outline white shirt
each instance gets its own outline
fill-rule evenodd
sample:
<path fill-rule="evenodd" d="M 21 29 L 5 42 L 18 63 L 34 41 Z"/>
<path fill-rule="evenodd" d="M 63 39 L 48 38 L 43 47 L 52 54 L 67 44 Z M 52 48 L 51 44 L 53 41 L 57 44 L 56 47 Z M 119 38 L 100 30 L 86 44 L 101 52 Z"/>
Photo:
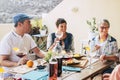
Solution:
<path fill-rule="evenodd" d="M 9 60 L 17 62 L 17 60 L 18 62 L 20 58 L 17 56 L 16 55 L 15 51 L 12 49 L 15 47 L 21 48 L 25 47 L 28 53 L 30 51 L 28 50 L 35 48 L 37 46 L 33 39 L 32 38 L 29 34 L 24 34 L 24 36 L 22 37 L 16 33 L 14 32 L 16 31 L 12 31 L 4 37 L 1 41 L 0 46 L 0 55 L 9 55 Z M 18 47 L 21 45 L 23 47 Z"/>

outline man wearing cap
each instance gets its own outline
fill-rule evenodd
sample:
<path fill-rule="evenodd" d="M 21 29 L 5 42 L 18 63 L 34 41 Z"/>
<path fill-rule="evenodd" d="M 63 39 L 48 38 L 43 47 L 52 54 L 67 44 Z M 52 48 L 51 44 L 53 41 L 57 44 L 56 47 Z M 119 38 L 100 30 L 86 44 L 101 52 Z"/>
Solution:
<path fill-rule="evenodd" d="M 3 66 L 8 68 L 9 67 L 17 66 L 23 64 L 25 64 L 27 60 L 27 57 L 25 56 L 21 58 L 17 56 L 15 51 L 14 48 L 25 48 L 27 53 L 28 52 L 30 51 L 28 50 L 32 50 L 35 54 L 36 52 L 36 55 L 42 58 L 44 57 L 44 53 L 43 55 L 32 38 L 28 33 L 30 32 L 31 28 L 30 17 L 24 14 L 17 14 L 17 15 L 13 17 L 13 20 L 15 24 L 15 26 L 14 24 L 15 30 L 12 31 L 8 34 L 1 40 L 0 47 L 0 64 Z M 21 45 L 23 47 L 18 47 Z"/>

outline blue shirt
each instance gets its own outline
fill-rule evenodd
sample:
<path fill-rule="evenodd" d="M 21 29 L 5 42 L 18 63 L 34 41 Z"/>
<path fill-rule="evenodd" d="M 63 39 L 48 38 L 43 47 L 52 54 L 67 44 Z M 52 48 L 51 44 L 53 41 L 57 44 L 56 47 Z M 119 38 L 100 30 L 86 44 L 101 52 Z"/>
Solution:
<path fill-rule="evenodd" d="M 103 55 L 101 54 L 108 55 L 117 55 L 118 51 L 118 47 L 116 39 L 109 35 L 108 35 L 107 39 L 103 42 L 100 42 L 99 37 L 99 36 L 94 37 L 90 43 L 91 51 L 93 51 L 95 47 L 95 45 L 99 45 L 100 47 L 101 48 L 97 50 L 96 53 L 98 56 Z"/>

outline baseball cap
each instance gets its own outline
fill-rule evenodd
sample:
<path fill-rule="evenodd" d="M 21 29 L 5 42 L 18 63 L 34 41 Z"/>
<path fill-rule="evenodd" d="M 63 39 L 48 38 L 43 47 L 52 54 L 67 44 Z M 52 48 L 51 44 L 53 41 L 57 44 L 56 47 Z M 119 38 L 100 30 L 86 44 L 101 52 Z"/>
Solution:
<path fill-rule="evenodd" d="M 15 24 L 21 21 L 28 19 L 32 19 L 32 17 L 25 15 L 27 14 L 20 13 L 18 14 L 13 17 L 13 21 Z"/>

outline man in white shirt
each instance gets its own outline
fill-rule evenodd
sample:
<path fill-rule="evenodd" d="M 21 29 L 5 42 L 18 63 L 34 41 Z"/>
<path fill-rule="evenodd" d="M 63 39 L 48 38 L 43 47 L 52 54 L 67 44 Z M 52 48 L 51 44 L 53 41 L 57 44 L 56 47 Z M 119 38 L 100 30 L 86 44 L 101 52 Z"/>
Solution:
<path fill-rule="evenodd" d="M 7 67 L 12 67 L 22 65 L 20 64 L 25 64 L 27 60 L 28 60 L 26 56 L 25 56 L 21 58 L 17 56 L 15 51 L 14 50 L 15 47 L 22 49 L 25 48 L 27 53 L 28 52 L 30 51 L 28 50 L 32 50 L 35 54 L 36 52 L 36 55 L 42 58 L 44 57 L 44 53 L 43 55 L 32 38 L 28 33 L 30 32 L 31 28 L 30 17 L 24 14 L 17 14 L 17 15 L 13 17 L 13 20 L 15 24 L 15 30 L 12 31 L 8 34 L 1 40 L 0 47 L 0 64 L 3 66 L 9 68 Z M 22 45 L 21 46 L 21 47 L 18 46 Z"/>

